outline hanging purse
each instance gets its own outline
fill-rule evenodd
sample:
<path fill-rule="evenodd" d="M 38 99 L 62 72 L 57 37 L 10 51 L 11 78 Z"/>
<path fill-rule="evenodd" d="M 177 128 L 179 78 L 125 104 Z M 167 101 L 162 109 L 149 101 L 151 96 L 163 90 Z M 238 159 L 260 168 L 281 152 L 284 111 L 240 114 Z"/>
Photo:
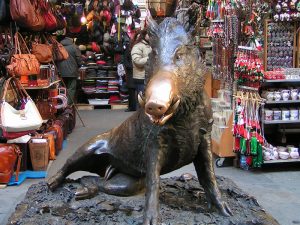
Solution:
<path fill-rule="evenodd" d="M 49 36 L 49 40 L 53 47 L 53 57 L 54 61 L 62 61 L 68 59 L 69 55 L 67 51 L 62 44 L 57 41 L 56 39 L 51 36 Z"/>
<path fill-rule="evenodd" d="M 53 61 L 53 58 L 52 47 L 49 43 L 48 44 L 46 39 L 44 38 L 45 42 L 44 44 L 40 43 L 43 41 L 41 40 L 38 42 L 32 42 L 32 54 L 34 54 L 39 62 L 42 63 L 49 63 Z M 43 38 L 45 36 L 43 34 L 42 36 Z"/>
<path fill-rule="evenodd" d="M 10 11 L 12 19 L 17 22 L 20 26 L 28 28 L 34 31 L 41 31 L 45 28 L 45 23 L 43 18 L 40 12 L 40 10 L 37 3 L 37 0 L 10 0 Z"/>
<path fill-rule="evenodd" d="M 21 35 L 20 33 L 16 32 L 15 37 L 15 53 L 11 58 L 11 62 L 7 67 L 8 73 L 13 76 L 21 76 L 38 75 L 40 72 L 40 64 L 35 55 L 31 54 L 27 46 L 25 41 Z M 26 54 L 22 54 L 20 45 L 19 38 L 21 39 L 27 51 L 27 53 Z"/>
<path fill-rule="evenodd" d="M 14 172 L 14 168 L 17 161 L 16 177 L 15 181 L 18 181 L 18 177 L 21 163 L 22 155 L 22 154 L 18 146 L 13 144 L 0 144 L 0 183 L 4 183 L 7 184 L 12 176 Z"/>
<path fill-rule="evenodd" d="M 64 30 L 62 29 L 66 28 L 66 21 L 60 11 L 58 11 L 58 9 L 53 8 L 52 10 L 57 22 L 57 30 Z"/>
<path fill-rule="evenodd" d="M 28 131 L 28 133 L 33 130 L 38 129 L 41 125 L 43 121 L 41 116 L 37 108 L 32 100 L 25 90 L 21 85 L 17 78 L 11 77 L 5 83 L 4 87 L 2 91 L 2 100 L 0 106 L 0 124 L 3 130 L 7 132 L 17 132 Z M 17 93 L 18 103 L 16 107 L 13 106 L 6 101 L 6 95 L 10 85 L 15 91 Z"/>
<path fill-rule="evenodd" d="M 9 5 L 8 1 L 4 0 L 0 0 L 0 23 L 3 24 L 4 24 L 10 21 L 11 19 L 10 14 Z"/>
<path fill-rule="evenodd" d="M 51 8 L 50 8 L 48 3 L 45 3 L 47 2 L 43 0 L 39 0 L 39 7 L 41 8 L 41 12 L 45 22 L 45 30 L 48 31 L 53 31 L 57 30 L 57 22 L 55 17 L 53 13 L 52 12 Z"/>

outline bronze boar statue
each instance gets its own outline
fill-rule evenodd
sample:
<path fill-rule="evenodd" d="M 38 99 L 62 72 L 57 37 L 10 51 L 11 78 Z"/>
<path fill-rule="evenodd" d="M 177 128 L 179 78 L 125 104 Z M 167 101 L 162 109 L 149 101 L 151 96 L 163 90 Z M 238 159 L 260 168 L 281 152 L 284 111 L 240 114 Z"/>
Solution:
<path fill-rule="evenodd" d="M 149 18 L 149 32 L 153 49 L 150 59 L 145 92 L 139 96 L 140 108 L 119 126 L 105 133 L 95 136 L 82 146 L 68 159 L 63 167 L 52 177 L 48 181 L 49 188 L 53 190 L 61 184 L 68 175 L 76 171 L 87 171 L 98 174 L 103 177 L 102 181 L 94 187 L 86 186 L 76 192 L 76 199 L 82 199 L 92 197 L 99 191 L 114 195 L 127 196 L 133 195 L 146 188 L 146 198 L 144 212 L 144 225 L 158 224 L 159 218 L 159 187 L 160 175 L 168 173 L 191 163 L 195 166 L 198 178 L 205 191 L 208 203 L 216 208 L 224 215 L 229 216 L 231 212 L 227 204 L 223 202 L 215 178 L 211 149 L 211 133 L 213 121 L 210 100 L 203 90 L 205 72 L 203 63 L 201 61 L 197 47 L 193 45 L 192 37 L 175 18 L 167 18 L 158 25 L 154 20 Z"/>

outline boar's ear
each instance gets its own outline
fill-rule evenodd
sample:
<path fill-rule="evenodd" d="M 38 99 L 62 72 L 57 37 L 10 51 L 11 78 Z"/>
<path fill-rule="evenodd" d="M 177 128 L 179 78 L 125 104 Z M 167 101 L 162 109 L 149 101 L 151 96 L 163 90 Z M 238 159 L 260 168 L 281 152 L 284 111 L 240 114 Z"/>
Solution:
<path fill-rule="evenodd" d="M 149 10 L 147 10 L 147 15 L 148 31 L 150 36 L 154 37 L 158 37 L 158 26 L 157 22 L 153 19 L 151 14 Z"/>

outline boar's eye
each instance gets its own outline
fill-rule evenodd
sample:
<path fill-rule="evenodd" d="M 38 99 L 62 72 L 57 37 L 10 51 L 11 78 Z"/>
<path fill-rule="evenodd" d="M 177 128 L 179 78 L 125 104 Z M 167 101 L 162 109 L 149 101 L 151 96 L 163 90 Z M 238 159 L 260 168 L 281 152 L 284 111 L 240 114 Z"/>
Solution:
<path fill-rule="evenodd" d="M 185 56 L 186 53 L 183 51 L 177 51 L 174 56 L 174 63 L 178 65 L 184 64 L 183 63 Z"/>

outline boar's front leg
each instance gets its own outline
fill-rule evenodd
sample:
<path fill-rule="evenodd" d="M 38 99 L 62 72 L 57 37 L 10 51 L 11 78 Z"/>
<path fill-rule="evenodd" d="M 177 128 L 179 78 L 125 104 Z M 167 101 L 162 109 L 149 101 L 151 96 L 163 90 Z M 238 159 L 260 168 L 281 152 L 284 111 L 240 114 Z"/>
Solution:
<path fill-rule="evenodd" d="M 205 191 L 209 206 L 210 208 L 212 203 L 224 216 L 228 216 L 233 215 L 229 207 L 226 202 L 223 202 L 221 198 L 221 194 L 218 188 L 216 180 L 214 171 L 212 155 L 211 150 L 211 137 L 210 133 L 206 133 L 202 139 L 200 145 L 198 149 L 198 153 L 193 162 L 197 173 L 198 179 Z"/>
<path fill-rule="evenodd" d="M 146 184 L 146 201 L 144 211 L 144 221 L 143 225 L 156 225 L 158 224 L 159 214 L 159 192 L 160 174 L 162 166 L 164 159 L 163 149 L 155 148 L 151 147 L 147 157 L 147 161 Z"/>

